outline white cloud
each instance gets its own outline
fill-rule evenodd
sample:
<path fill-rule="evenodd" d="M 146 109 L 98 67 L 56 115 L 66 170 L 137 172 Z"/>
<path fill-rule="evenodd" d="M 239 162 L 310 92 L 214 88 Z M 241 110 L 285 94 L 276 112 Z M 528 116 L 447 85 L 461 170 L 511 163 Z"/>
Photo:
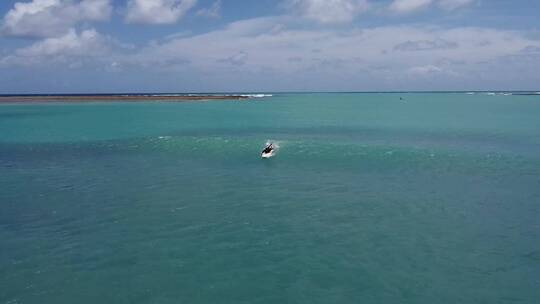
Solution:
<path fill-rule="evenodd" d="M 439 67 L 432 65 L 428 65 L 424 66 L 418 66 L 407 69 L 409 73 L 415 75 L 427 75 L 441 73 L 443 72 L 443 69 Z"/>
<path fill-rule="evenodd" d="M 443 49 L 458 48 L 458 43 L 446 41 L 442 39 L 438 39 L 434 40 L 407 41 L 399 44 L 394 47 L 394 50 L 401 51 L 419 51 L 434 50 Z"/>
<path fill-rule="evenodd" d="M 17 50 L 11 55 L 0 60 L 4 64 L 31 65 L 60 63 L 65 66 L 107 66 L 109 70 L 134 72 L 124 76 L 143 82 L 143 76 L 133 76 L 152 73 L 162 81 L 170 78 L 203 80 L 207 89 L 233 89 L 241 90 L 249 84 L 251 89 L 275 88 L 280 89 L 316 89 L 321 90 L 358 89 L 410 89 L 436 88 L 448 89 L 469 87 L 482 82 L 514 77 L 532 82 L 539 79 L 535 68 L 540 64 L 538 53 L 540 42 L 522 32 L 485 28 L 465 27 L 447 28 L 414 25 L 386 26 L 367 28 L 330 28 L 307 29 L 292 17 L 281 16 L 250 19 L 231 23 L 221 29 L 195 35 L 185 32 L 128 52 L 115 46 L 114 42 L 94 31 L 89 31 L 78 33 L 73 30 L 59 38 L 46 39 L 29 47 Z M 156 80 L 155 85 L 162 85 Z"/>
<path fill-rule="evenodd" d="M 475 0 L 395 0 L 390 4 L 389 9 L 395 13 L 404 14 L 415 12 L 429 7 L 435 3 L 441 8 L 445 10 L 453 10 L 472 4 Z"/>
<path fill-rule="evenodd" d="M 399 13 L 408 13 L 420 10 L 426 8 L 432 4 L 433 0 L 394 0 L 391 4 L 389 8 L 391 9 L 389 10 Z"/>
<path fill-rule="evenodd" d="M 303 16 L 321 23 L 327 24 L 336 23 L 343 23 L 350 22 L 359 14 L 367 10 L 368 6 L 367 0 L 290 0 L 284 3 L 289 8 Z"/>
<path fill-rule="evenodd" d="M 238 52 L 238 53 L 226 58 L 217 61 L 219 62 L 226 63 L 236 66 L 240 66 L 245 64 L 248 58 L 248 54 L 246 52 L 242 51 Z"/>
<path fill-rule="evenodd" d="M 470 61 L 481 60 L 519 51 L 530 45 L 538 45 L 515 32 L 476 28 L 464 28 L 446 29 L 411 26 L 392 26 L 342 31 L 320 30 L 303 30 L 285 27 L 278 31 L 273 31 L 276 24 L 287 23 L 287 19 L 277 18 L 259 18 L 231 23 L 226 28 L 195 36 L 181 37 L 151 46 L 139 54 L 139 59 L 150 58 L 157 60 L 175 57 L 182 57 L 199 66 L 207 66 L 229 56 L 243 52 L 250 55 L 245 65 L 265 67 L 269 66 L 290 68 L 289 59 L 295 57 L 303 58 L 302 62 L 311 62 L 314 58 L 350 60 L 360 56 L 370 62 L 385 63 L 395 63 L 402 66 L 417 63 L 425 65 L 434 60 L 445 58 Z M 478 36 L 491 43 L 488 45 L 478 43 Z M 405 44 L 407 52 L 401 52 Z"/>
<path fill-rule="evenodd" d="M 466 6 L 472 3 L 475 0 L 439 0 L 439 6 L 444 9 L 449 10 L 453 10 L 462 7 Z"/>
<path fill-rule="evenodd" d="M 0 30 L 3 35 L 18 37 L 52 37 L 65 34 L 75 25 L 80 22 L 89 21 L 103 21 L 109 19 L 112 9 L 110 0 L 84 0 L 80 1 L 64 0 L 34 0 L 30 2 L 17 2 L 11 10 L 4 16 Z"/>
<path fill-rule="evenodd" d="M 199 16 L 210 18 L 219 18 L 220 16 L 221 4 L 221 0 L 216 0 L 209 8 L 205 8 L 198 10 L 196 14 Z"/>
<path fill-rule="evenodd" d="M 59 61 L 64 62 L 69 61 L 70 65 L 77 61 L 71 59 L 89 58 L 102 56 L 110 52 L 110 42 L 109 38 L 103 36 L 93 29 L 85 30 L 79 33 L 72 29 L 64 35 L 59 37 L 43 39 L 27 47 L 21 48 L 15 51 L 13 55 L 7 56 L 1 59 L 0 63 L 4 65 L 37 65 L 57 62 Z"/>
<path fill-rule="evenodd" d="M 171 24 L 176 22 L 184 16 L 187 11 L 194 7 L 198 0 L 128 0 L 127 7 L 127 13 L 125 21 L 129 23 L 156 24 Z"/>
<path fill-rule="evenodd" d="M 52 56 L 61 55 L 90 55 L 102 53 L 103 49 L 102 36 L 93 29 L 83 31 L 79 33 L 72 29 L 66 35 L 55 38 L 49 38 L 17 51 L 17 55 L 24 57 Z"/>
<path fill-rule="evenodd" d="M 355 89 L 369 89 L 368 85 L 387 85 L 395 90 L 401 83 L 424 86 L 426 77 L 434 74 L 444 89 L 445 79 L 451 82 L 462 81 L 464 86 L 479 80 L 478 75 L 484 72 L 488 78 L 499 65 L 500 59 L 515 54 L 521 54 L 523 49 L 531 50 L 535 47 L 540 47 L 540 42 L 528 38 L 518 32 L 492 29 L 464 27 L 451 29 L 417 26 L 388 26 L 358 29 L 309 30 L 295 26 L 294 21 L 285 17 L 260 18 L 235 22 L 222 29 L 203 34 L 180 37 L 154 44 L 131 56 L 121 58 L 123 66 L 140 66 L 150 70 L 178 73 L 187 73 L 220 85 L 226 83 L 231 86 L 241 82 L 256 83 L 263 87 L 270 82 L 285 89 L 297 83 L 308 83 L 321 90 L 342 88 L 346 84 L 357 84 L 362 86 Z M 283 24 L 279 31 L 274 30 L 277 24 Z M 490 43 L 479 43 L 479 37 Z"/>

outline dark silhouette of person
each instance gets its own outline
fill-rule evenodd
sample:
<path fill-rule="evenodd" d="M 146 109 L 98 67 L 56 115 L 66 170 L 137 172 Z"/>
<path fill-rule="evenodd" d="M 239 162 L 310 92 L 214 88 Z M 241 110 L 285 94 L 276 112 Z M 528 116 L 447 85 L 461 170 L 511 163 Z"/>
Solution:
<path fill-rule="evenodd" d="M 263 151 L 263 153 L 270 153 L 273 149 L 273 144 L 269 144 Z"/>

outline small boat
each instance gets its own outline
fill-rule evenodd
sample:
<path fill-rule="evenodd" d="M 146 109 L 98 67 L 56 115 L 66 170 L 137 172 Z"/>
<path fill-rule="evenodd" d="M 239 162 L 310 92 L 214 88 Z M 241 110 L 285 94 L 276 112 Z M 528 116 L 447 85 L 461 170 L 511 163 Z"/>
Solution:
<path fill-rule="evenodd" d="M 272 143 L 270 143 L 262 150 L 261 155 L 262 158 L 269 158 L 274 156 L 275 154 L 275 149 Z"/>

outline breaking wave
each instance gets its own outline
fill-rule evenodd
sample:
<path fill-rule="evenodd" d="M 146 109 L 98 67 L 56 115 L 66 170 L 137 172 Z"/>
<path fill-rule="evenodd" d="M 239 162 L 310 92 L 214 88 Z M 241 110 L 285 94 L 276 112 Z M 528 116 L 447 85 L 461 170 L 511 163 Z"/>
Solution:
<path fill-rule="evenodd" d="M 239 96 L 242 96 L 250 98 L 258 98 L 271 97 L 274 95 L 270 94 L 242 94 Z"/>

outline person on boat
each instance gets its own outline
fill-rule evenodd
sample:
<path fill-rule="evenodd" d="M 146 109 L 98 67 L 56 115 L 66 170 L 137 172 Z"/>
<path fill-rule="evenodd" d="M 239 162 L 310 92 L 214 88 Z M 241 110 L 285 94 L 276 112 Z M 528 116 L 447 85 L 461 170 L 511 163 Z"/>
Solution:
<path fill-rule="evenodd" d="M 267 153 L 268 153 L 272 152 L 273 148 L 273 144 L 271 142 L 270 144 L 266 146 L 264 150 L 262 152 L 266 154 Z"/>

